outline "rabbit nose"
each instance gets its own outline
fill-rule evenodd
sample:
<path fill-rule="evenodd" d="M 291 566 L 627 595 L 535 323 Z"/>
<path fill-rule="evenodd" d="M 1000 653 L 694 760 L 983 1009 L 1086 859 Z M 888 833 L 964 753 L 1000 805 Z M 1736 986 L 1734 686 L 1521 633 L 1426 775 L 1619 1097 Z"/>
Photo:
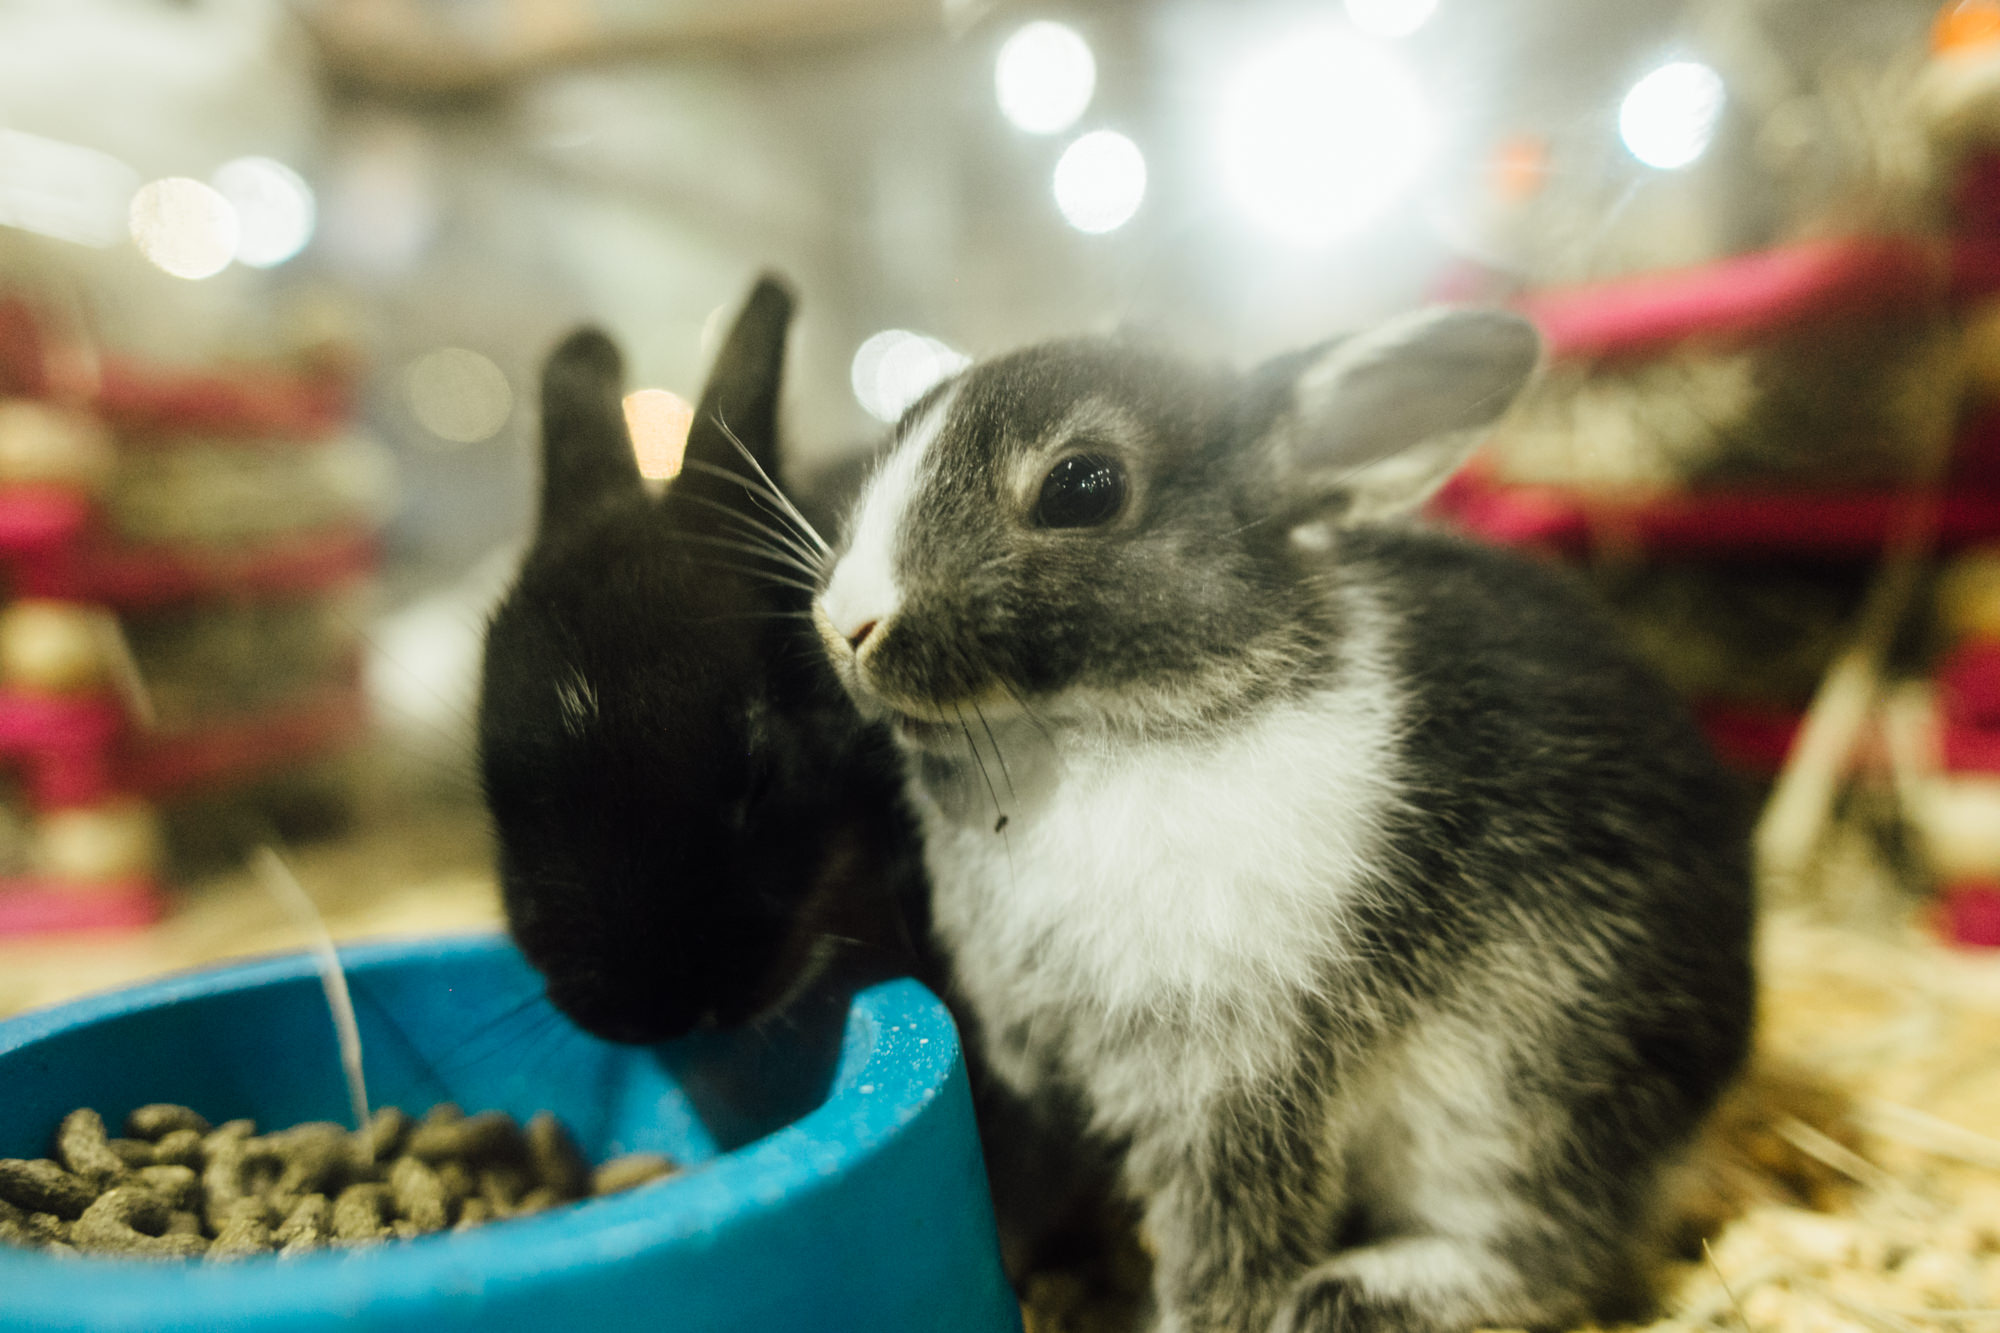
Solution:
<path fill-rule="evenodd" d="M 875 619 L 870 619 L 846 636 L 851 649 L 858 653 L 866 642 L 875 631 L 880 622 Z"/>

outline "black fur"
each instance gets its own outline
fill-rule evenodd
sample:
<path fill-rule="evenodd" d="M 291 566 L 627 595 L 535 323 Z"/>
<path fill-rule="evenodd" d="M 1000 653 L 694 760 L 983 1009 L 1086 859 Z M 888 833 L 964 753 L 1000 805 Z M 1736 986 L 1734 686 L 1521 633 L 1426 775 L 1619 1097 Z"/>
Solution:
<path fill-rule="evenodd" d="M 719 357 L 690 433 L 686 469 L 658 500 L 643 490 L 622 418 L 619 354 L 602 334 L 578 332 L 552 353 L 543 381 L 545 454 L 541 528 L 514 587 L 489 626 L 479 718 L 479 760 L 497 841 L 501 884 L 510 928 L 559 1007 L 585 1028 L 615 1041 L 658 1042 L 704 1023 L 740 1023 L 772 1010 L 822 970 L 839 949 L 859 945 L 879 970 L 903 970 L 922 889 L 884 735 L 862 723 L 815 651 L 805 617 L 811 565 L 744 549 L 804 547 L 805 540 L 728 437 L 733 434 L 774 479 L 777 475 L 777 395 L 792 298 L 769 278 L 755 289 Z"/>

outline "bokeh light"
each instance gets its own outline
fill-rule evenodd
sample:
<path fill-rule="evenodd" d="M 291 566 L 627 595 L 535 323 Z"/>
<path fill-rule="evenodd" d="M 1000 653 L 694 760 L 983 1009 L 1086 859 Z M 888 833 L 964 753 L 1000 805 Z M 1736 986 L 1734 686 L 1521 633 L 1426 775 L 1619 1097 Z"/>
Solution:
<path fill-rule="evenodd" d="M 1983 55 L 2000 46 L 2000 3 L 1995 0 L 1959 0 L 1940 9 L 1935 19 L 1931 34 L 1931 50 L 1942 55 Z"/>
<path fill-rule="evenodd" d="M 141 181 L 137 173 L 120 160 L 91 149 L 14 130 L 0 128 L 0 224 L 98 248 L 116 245 L 130 233 L 130 202 Z"/>
<path fill-rule="evenodd" d="M 851 384 L 857 400 L 873 417 L 885 422 L 897 421 L 906 409 L 941 381 L 970 365 L 968 358 L 938 340 L 900 329 L 891 329 L 872 336 L 858 348 L 851 366 Z"/>
<path fill-rule="evenodd" d="M 669 480 L 680 473 L 694 414 L 694 406 L 675 393 L 662 389 L 642 389 L 627 394 L 623 400 L 624 415 L 641 475 L 652 480 Z"/>
<path fill-rule="evenodd" d="M 224 270 L 234 259 L 242 228 L 230 201 L 206 183 L 188 178 L 175 177 L 153 181 L 141 187 L 132 198 L 129 210 L 129 228 L 134 242 L 147 259 L 172 276 L 193 280 L 208 278 Z"/>
<path fill-rule="evenodd" d="M 463 348 L 448 347 L 432 350 L 415 359 L 405 370 L 404 385 L 409 406 L 421 424 L 435 436 L 455 444 L 475 443 L 492 437 L 504 425 L 512 411 L 513 393 L 505 375 L 493 361 L 478 352 Z"/>
<path fill-rule="evenodd" d="M 1551 154 L 1547 140 L 1536 135 L 1518 134 L 1503 139 L 1494 149 L 1488 163 L 1488 179 L 1494 197 L 1507 205 L 1523 203 L 1539 194 L 1548 181 L 1551 170 Z"/>
<path fill-rule="evenodd" d="M 1386 38 L 1402 38 L 1414 33 L 1428 22 L 1437 9 L 1438 0 L 1345 0 L 1345 8 L 1351 22 L 1360 30 L 1371 35 Z"/>
<path fill-rule="evenodd" d="M 1660 67 L 1639 81 L 1623 100 L 1619 120 L 1620 135 L 1627 149 L 1642 163 L 1661 170 L 1677 170 L 1692 164 L 1706 152 L 1716 133 L 1726 96 L 1722 77 L 1711 67 L 1694 61 L 1679 61 Z"/>
<path fill-rule="evenodd" d="M 242 228 L 234 257 L 248 266 L 263 268 L 275 266 L 295 256 L 305 245 L 314 231 L 316 212 L 314 196 L 309 186 L 295 171 L 281 163 L 265 157 L 244 157 L 227 162 L 213 173 L 210 183 L 232 204 Z"/>
<path fill-rule="evenodd" d="M 1432 153 L 1435 131 L 1430 107 L 1411 69 L 1391 52 L 1335 27 L 1314 27 L 1255 51 L 1237 68 L 1225 87 L 1220 118 L 1219 152 L 1225 188 L 1238 207 L 1260 228 L 1299 245 L 1320 245 L 1351 235 L 1378 220 L 1417 180 Z"/>
<path fill-rule="evenodd" d="M 1058 207 L 1070 225 L 1086 233 L 1105 233 L 1124 225 L 1136 213 L 1144 197 L 1147 181 L 1147 165 L 1138 147 L 1126 136 L 1107 130 L 1088 133 L 1071 144 L 1058 161 L 1052 186 Z"/>
<path fill-rule="evenodd" d="M 1076 31 L 1059 23 L 1038 20 L 1021 28 L 1002 46 L 996 62 L 995 80 L 998 102 L 1006 118 L 1019 129 L 1036 134 L 1053 134 L 1071 126 L 1088 106 L 1095 88 L 1096 68 L 1090 47 Z"/>

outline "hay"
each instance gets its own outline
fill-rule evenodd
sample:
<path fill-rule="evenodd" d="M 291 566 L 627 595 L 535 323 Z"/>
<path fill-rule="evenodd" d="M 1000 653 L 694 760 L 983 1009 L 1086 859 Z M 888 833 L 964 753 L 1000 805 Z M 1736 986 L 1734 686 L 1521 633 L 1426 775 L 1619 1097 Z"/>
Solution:
<path fill-rule="evenodd" d="M 2000 1326 L 2000 1140 L 1989 1133 L 2000 1124 L 2000 955 L 1952 952 L 1909 923 L 1886 929 L 1834 925 L 1789 911 L 1765 922 L 1761 1066 L 1803 1070 L 1848 1100 L 1852 1148 L 1797 1122 L 1784 1127 L 1792 1147 L 1846 1180 L 1845 1190 L 1804 1200 L 1771 1171 L 1767 1198 L 1745 1198 L 1743 1210 L 1711 1239 L 1705 1257 L 1669 1277 L 1667 1316 L 1648 1327 L 1660 1331 L 1731 1328 L 1782 1331 Z"/>

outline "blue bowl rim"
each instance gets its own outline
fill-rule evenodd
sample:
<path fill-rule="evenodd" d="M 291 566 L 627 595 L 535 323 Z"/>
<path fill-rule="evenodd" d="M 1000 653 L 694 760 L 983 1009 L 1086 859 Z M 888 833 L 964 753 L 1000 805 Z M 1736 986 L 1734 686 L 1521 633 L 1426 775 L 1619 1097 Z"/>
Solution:
<path fill-rule="evenodd" d="M 504 1278 L 510 1286 L 563 1277 L 690 1238 L 710 1236 L 832 1184 L 889 1142 L 939 1096 L 956 1066 L 957 1036 L 947 1009 L 918 981 L 903 979 L 873 985 L 857 994 L 848 1015 L 842 1054 L 825 1102 L 777 1131 L 659 1185 L 498 1225 L 356 1250 L 286 1259 L 263 1255 L 229 1264 L 61 1257 L 0 1246 L 0 1282 L 8 1315 L 79 1318 L 100 1307 L 174 1309 L 180 1316 L 201 1311 L 305 1312 L 350 1307 L 358 1285 L 367 1288 L 371 1307 L 436 1298 L 441 1276 L 454 1285 L 475 1274 Z M 0 1060 L 53 1036 L 157 1006 L 318 977 L 312 958 L 299 954 L 225 966 L 84 999 L 0 1022 Z M 514 950 L 504 935 L 477 935 L 370 945 L 340 950 L 349 973 Z"/>

